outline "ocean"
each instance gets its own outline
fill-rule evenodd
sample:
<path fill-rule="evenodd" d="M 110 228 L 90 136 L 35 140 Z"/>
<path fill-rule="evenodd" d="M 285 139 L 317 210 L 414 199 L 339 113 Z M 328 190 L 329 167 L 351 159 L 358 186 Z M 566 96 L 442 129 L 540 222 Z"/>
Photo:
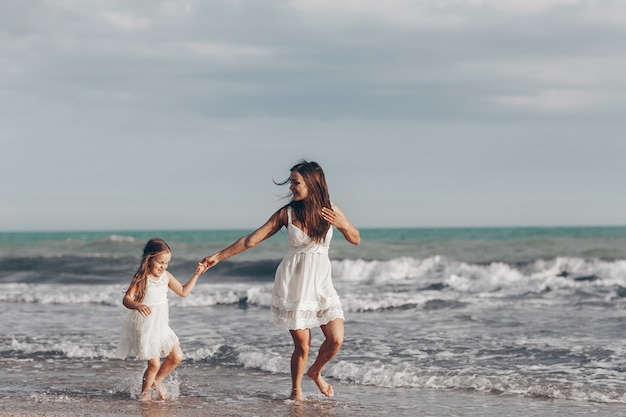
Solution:
<path fill-rule="evenodd" d="M 195 263 L 250 231 L 242 230 L 50 232 L 0 232 L 0 414 L 132 416 L 178 415 L 297 416 L 404 416 L 607 415 L 626 415 L 626 227 L 517 228 L 362 229 L 362 245 L 349 245 L 337 232 L 331 246 L 333 279 L 346 313 L 344 346 L 323 374 L 335 387 L 335 398 L 322 397 L 310 380 L 304 384 L 305 404 L 289 402 L 291 339 L 288 333 L 269 322 L 269 307 L 274 271 L 287 249 L 287 232 L 281 232 L 253 249 L 221 263 L 202 276 L 189 298 L 169 294 L 171 326 L 179 336 L 186 359 L 166 382 L 172 401 L 145 405 L 137 401 L 145 362 L 114 357 L 120 328 L 127 311 L 120 303 L 148 238 L 159 236 L 171 245 L 173 256 L 168 270 L 183 283 L 191 276 Z M 313 353 L 323 340 L 320 329 L 313 329 Z"/>

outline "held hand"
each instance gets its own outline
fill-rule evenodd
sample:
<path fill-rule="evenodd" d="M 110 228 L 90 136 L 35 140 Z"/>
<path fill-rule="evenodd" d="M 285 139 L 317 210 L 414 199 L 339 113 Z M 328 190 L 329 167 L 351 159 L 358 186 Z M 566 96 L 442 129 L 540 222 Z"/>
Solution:
<path fill-rule="evenodd" d="M 208 269 L 216 265 L 219 261 L 216 255 L 210 255 L 212 256 L 205 257 L 201 262 L 206 268 L 207 269 Z"/>
<path fill-rule="evenodd" d="M 144 317 L 146 317 L 150 315 L 151 313 L 151 308 L 143 304 L 139 304 L 136 308 L 137 311 Z"/>
<path fill-rule="evenodd" d="M 195 275 L 200 275 L 207 271 L 210 268 L 202 261 L 196 265 Z"/>

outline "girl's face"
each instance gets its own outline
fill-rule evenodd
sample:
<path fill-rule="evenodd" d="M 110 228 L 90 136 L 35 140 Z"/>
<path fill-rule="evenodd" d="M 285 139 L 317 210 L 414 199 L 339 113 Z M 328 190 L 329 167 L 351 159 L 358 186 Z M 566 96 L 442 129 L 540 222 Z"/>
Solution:
<path fill-rule="evenodd" d="M 304 180 L 302 175 L 297 171 L 293 171 L 290 176 L 290 191 L 292 192 L 294 201 L 301 201 L 307 198 L 309 194 L 308 188 Z"/>
<path fill-rule="evenodd" d="M 162 252 L 153 257 L 149 262 L 148 267 L 148 271 L 150 275 L 155 277 L 159 277 L 167 270 L 171 257 L 171 252 Z"/>

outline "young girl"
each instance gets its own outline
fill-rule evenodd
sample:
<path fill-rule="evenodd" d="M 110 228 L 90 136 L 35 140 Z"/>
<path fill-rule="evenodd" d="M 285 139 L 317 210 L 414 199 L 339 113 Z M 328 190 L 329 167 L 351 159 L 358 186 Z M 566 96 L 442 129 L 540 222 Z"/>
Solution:
<path fill-rule="evenodd" d="M 131 310 L 123 327 L 118 348 L 118 356 L 123 359 L 130 355 L 134 355 L 141 359 L 147 360 L 147 368 L 143 376 L 142 390 L 140 401 L 152 400 L 152 388 L 156 389 L 157 396 L 161 399 L 167 399 L 166 393 L 160 388 L 160 384 L 166 376 L 178 366 L 184 357 L 177 336 L 169 326 L 169 316 L 167 296 L 168 288 L 181 297 L 186 297 L 193 289 L 199 276 L 208 269 L 201 263 L 197 264 L 194 274 L 184 286 L 167 270 L 171 257 L 171 251 L 166 242 L 158 238 L 148 240 L 144 248 L 141 263 L 137 270 L 123 299 L 123 305 Z M 168 356 L 162 364 L 160 358 Z"/>
<path fill-rule="evenodd" d="M 251 234 L 242 237 L 230 246 L 202 260 L 208 268 L 258 244 L 278 232 L 281 228 L 286 227 L 288 232 L 289 252 L 278 267 L 276 272 L 270 310 L 271 321 L 290 331 L 295 346 L 291 359 L 292 388 L 291 399 L 303 400 L 301 385 L 308 359 L 311 342 L 311 328 L 320 326 L 325 337 L 314 362 L 305 374 L 316 383 L 321 392 L 327 396 L 333 396 L 333 387 L 322 378 L 321 373 L 326 364 L 338 353 L 344 337 L 344 315 L 340 299 L 333 285 L 331 274 L 331 265 L 328 253 L 334 226 L 341 232 L 347 241 L 355 245 L 360 243 L 360 232 L 348 219 L 339 207 L 331 203 L 323 170 L 316 162 L 302 161 L 291 168 L 291 175 L 285 183 L 289 182 L 293 200 L 274 213 L 267 222 Z"/>

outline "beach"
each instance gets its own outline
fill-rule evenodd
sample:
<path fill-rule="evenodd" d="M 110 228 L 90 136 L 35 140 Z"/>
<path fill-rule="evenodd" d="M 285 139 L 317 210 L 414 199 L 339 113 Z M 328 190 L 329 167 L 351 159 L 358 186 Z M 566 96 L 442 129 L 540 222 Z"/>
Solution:
<path fill-rule="evenodd" d="M 187 279 L 199 259 L 238 236 L 242 231 L 89 232 L 0 234 L 0 415 L 99 416 L 472 416 L 626 416 L 626 352 L 622 337 L 626 320 L 626 230 L 622 228 L 573 229 L 395 230 L 363 230 L 364 242 L 359 248 L 336 243 L 331 250 L 334 280 L 346 312 L 346 336 L 341 351 L 323 372 L 337 393 L 331 398 L 324 397 L 307 377 L 303 385 L 305 400 L 299 404 L 288 399 L 291 385 L 289 367 L 292 344 L 287 332 L 268 322 L 273 273 L 286 247 L 282 235 L 233 262 L 225 262 L 203 276 L 190 296 L 182 299 L 170 293 L 170 324 L 180 339 L 186 359 L 165 382 L 171 400 L 138 402 L 144 361 L 116 358 L 117 339 L 127 310 L 120 303 L 147 237 L 162 235 L 172 246 L 173 255 L 169 270 L 180 279 Z M 313 329 L 312 353 L 318 349 L 323 337 L 319 329 Z"/>

